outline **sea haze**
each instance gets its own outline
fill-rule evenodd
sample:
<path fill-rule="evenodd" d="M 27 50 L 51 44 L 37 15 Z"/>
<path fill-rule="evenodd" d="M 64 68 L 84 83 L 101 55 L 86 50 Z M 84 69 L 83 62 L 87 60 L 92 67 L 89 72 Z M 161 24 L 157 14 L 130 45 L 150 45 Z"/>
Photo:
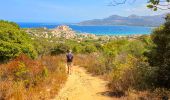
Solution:
<path fill-rule="evenodd" d="M 71 25 L 67 25 L 75 31 L 79 33 L 89 33 L 99 35 L 130 35 L 145 34 L 150 34 L 152 30 L 152 27 L 136 26 L 115 26 L 117 25 L 113 26 L 87 26 Z M 58 24 L 42 23 L 17 23 L 19 24 L 21 28 L 40 28 L 45 27 L 50 29 L 55 28 L 60 25 L 62 24 Z"/>

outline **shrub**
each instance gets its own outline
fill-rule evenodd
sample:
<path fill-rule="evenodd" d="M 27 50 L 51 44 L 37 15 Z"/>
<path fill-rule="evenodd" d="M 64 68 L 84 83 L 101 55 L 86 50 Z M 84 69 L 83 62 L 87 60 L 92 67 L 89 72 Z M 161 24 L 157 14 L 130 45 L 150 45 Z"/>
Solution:
<path fill-rule="evenodd" d="M 72 50 L 73 50 L 73 52 L 77 54 L 82 53 L 83 49 L 83 46 L 75 45 Z"/>
<path fill-rule="evenodd" d="M 74 62 L 75 64 L 85 68 L 87 69 L 87 71 L 95 75 L 102 75 L 106 74 L 112 70 L 112 68 L 109 68 L 113 66 L 106 66 L 108 65 L 106 61 L 106 60 L 102 54 L 98 53 L 92 53 L 90 54 L 81 54 L 75 55 Z"/>
<path fill-rule="evenodd" d="M 41 59 L 37 60 L 33 60 L 28 57 L 25 55 L 21 55 L 15 59 L 11 61 L 6 64 L 0 65 L 0 99 L 15 99 L 20 100 L 31 99 L 35 100 L 40 99 L 48 99 L 55 96 L 57 93 L 62 84 L 65 82 L 67 77 L 65 71 L 65 67 L 63 64 L 63 58 L 61 57 L 55 57 L 47 56 L 49 57 L 44 57 Z"/>
<path fill-rule="evenodd" d="M 109 75 L 111 80 L 109 86 L 113 91 L 120 91 L 124 92 L 130 89 L 142 90 L 150 88 L 152 88 L 154 76 L 155 74 L 155 69 L 149 66 L 147 62 L 146 63 L 145 58 L 139 57 L 141 58 L 136 58 L 135 56 L 129 55 L 122 55 L 124 56 L 119 55 L 116 59 L 115 63 L 115 66 L 112 71 Z"/>
<path fill-rule="evenodd" d="M 32 46 L 32 42 L 29 37 L 25 32 L 21 30 L 17 24 L 10 22 L 4 21 L 0 21 L 0 61 L 5 61 L 18 56 L 22 53 L 24 53 L 33 58 L 34 58 L 38 55 L 37 54 L 35 50 L 33 44 Z"/>
<path fill-rule="evenodd" d="M 128 40 L 123 40 L 119 39 L 121 40 L 114 40 L 109 42 L 103 45 L 105 46 L 103 46 L 104 52 L 105 54 L 110 56 L 114 57 L 119 53 L 121 52 L 124 47 L 124 45 L 125 47 L 127 43 L 128 45 Z"/>
<path fill-rule="evenodd" d="M 165 24 L 161 26 L 160 27 L 155 29 L 152 34 L 151 37 L 153 41 L 155 46 L 153 46 L 149 53 L 146 55 L 148 56 L 150 65 L 158 69 L 157 72 L 156 80 L 155 81 L 155 85 L 158 87 L 170 88 L 170 58 L 170 33 L 169 35 L 170 31 L 170 15 L 167 15 Z"/>
<path fill-rule="evenodd" d="M 63 44 L 58 44 L 53 50 L 52 48 L 51 54 L 54 55 L 67 53 L 67 51 L 71 48 L 67 45 Z"/>
<path fill-rule="evenodd" d="M 85 46 L 85 47 L 83 51 L 85 53 L 92 53 L 97 51 L 96 47 L 92 45 L 89 45 Z"/>
<path fill-rule="evenodd" d="M 122 51 L 128 53 L 126 54 L 131 54 L 137 57 L 141 57 L 145 51 L 146 50 L 145 45 L 144 43 L 138 40 L 134 40 L 136 41 L 130 41 L 125 47 L 125 49 L 124 47 Z"/>

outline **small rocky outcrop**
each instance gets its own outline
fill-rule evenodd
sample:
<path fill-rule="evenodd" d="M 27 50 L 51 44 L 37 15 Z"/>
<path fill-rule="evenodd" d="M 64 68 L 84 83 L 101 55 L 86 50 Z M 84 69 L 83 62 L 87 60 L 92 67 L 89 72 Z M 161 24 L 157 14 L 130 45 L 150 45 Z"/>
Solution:
<path fill-rule="evenodd" d="M 51 33 L 53 34 L 53 36 L 62 38 L 71 39 L 76 37 L 76 32 L 72 30 L 69 26 L 65 25 L 61 25 L 63 26 L 58 26 L 57 28 L 53 29 Z"/>

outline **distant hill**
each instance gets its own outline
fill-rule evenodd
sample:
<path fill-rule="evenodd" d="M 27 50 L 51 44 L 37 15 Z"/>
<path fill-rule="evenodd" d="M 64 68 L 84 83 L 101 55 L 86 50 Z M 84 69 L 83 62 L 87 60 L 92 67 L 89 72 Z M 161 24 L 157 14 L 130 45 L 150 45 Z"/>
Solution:
<path fill-rule="evenodd" d="M 100 25 L 98 26 L 102 25 L 100 26 L 107 25 L 123 25 L 138 26 L 158 26 L 163 23 L 164 23 L 165 14 L 161 15 L 147 16 L 143 16 L 131 15 L 127 17 L 120 16 L 116 15 L 113 15 L 109 17 L 102 19 L 97 19 L 85 21 L 79 23 L 76 25 L 88 25 L 86 26 L 95 25 Z"/>

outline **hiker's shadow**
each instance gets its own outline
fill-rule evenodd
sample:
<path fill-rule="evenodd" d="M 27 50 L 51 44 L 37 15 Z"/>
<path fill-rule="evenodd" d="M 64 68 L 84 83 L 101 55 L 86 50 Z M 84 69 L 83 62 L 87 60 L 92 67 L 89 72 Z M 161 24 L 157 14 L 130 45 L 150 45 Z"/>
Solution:
<path fill-rule="evenodd" d="M 105 96 L 110 97 L 114 97 L 119 98 L 125 96 L 125 93 L 121 92 L 116 92 L 107 91 L 103 92 L 99 92 L 96 94 Z"/>

